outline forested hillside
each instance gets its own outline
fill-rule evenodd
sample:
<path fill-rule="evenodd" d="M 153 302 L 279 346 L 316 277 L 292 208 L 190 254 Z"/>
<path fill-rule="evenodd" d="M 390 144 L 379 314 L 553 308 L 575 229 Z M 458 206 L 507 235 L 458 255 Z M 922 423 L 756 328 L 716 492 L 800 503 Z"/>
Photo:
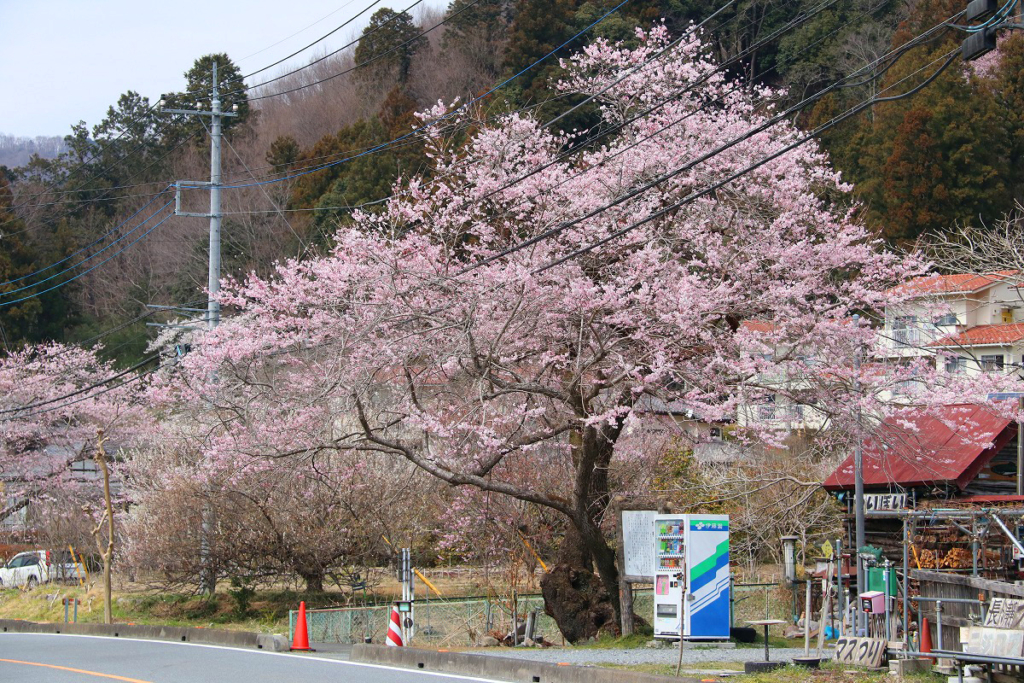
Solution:
<path fill-rule="evenodd" d="M 227 54 L 201 55 L 185 73 L 180 92 L 167 94 L 167 107 L 208 106 L 212 62 L 217 61 L 227 109 L 239 105 L 228 127 L 224 149 L 224 275 L 267 274 L 275 262 L 323 251 L 339 225 L 351 224 L 354 211 L 371 212 L 410 177 L 432 172 L 433 161 L 416 131 L 419 113 L 438 103 L 472 102 L 470 120 L 481 121 L 512 110 L 553 124 L 554 131 L 581 131 L 567 147 L 597 145 L 600 98 L 580 106 L 581 96 L 556 91 L 551 82 L 565 67 L 550 52 L 563 59 L 599 37 L 636 45 L 638 30 L 664 21 L 672 36 L 714 14 L 703 29 L 719 59 L 750 91 L 767 84 L 786 91 L 772 105 L 782 110 L 876 60 L 874 67 L 793 116 L 806 129 L 827 121 L 855 103 L 897 84 L 903 89 L 924 80 L 922 69 L 959 44 L 963 34 L 947 29 L 898 59 L 876 61 L 893 47 L 948 18 L 963 5 L 956 0 L 828 0 L 700 2 L 693 0 L 541 0 L 453 0 L 445 13 L 378 9 L 354 43 L 297 69 L 243 73 Z M 139 361 L 153 332 L 145 323 L 169 319 L 148 304 L 204 308 L 208 241 L 204 218 L 169 217 L 173 180 L 208 178 L 208 135 L 198 118 L 161 113 L 150 98 L 130 90 L 112 104 L 102 122 L 74 124 L 60 155 L 0 169 L 0 304 L 0 322 L 8 348 L 38 340 L 89 341 L 103 329 L 104 354 L 124 365 Z M 1024 190 L 1020 164 L 1024 146 L 1024 40 L 1007 36 L 996 53 L 975 65 L 949 69 L 918 96 L 881 104 L 826 132 L 822 142 L 845 179 L 854 184 L 860 219 L 895 247 L 959 224 L 988 224 L 1012 209 Z M 205 211 L 206 190 L 186 190 L 182 209 Z M 473 124 L 441 124 L 438 128 L 455 142 L 467 138 Z"/>
<path fill-rule="evenodd" d="M 52 158 L 65 151 L 64 138 L 57 136 L 38 136 L 34 138 L 19 137 L 0 133 L 0 165 L 11 167 L 21 166 L 29 162 L 34 154 L 44 158 Z"/>

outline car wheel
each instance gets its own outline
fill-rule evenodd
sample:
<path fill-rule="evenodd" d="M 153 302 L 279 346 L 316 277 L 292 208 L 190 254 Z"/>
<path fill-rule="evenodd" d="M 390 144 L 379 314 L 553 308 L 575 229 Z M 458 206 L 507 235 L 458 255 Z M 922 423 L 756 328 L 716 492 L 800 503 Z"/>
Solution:
<path fill-rule="evenodd" d="M 29 590 L 34 589 L 38 585 L 38 581 L 36 577 L 32 576 L 28 580 L 26 585 Z"/>

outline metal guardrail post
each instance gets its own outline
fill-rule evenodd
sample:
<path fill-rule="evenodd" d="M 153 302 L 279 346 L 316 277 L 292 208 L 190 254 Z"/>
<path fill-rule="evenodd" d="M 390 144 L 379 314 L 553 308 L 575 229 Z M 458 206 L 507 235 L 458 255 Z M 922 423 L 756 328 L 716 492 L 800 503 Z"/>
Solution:
<path fill-rule="evenodd" d="M 906 650 L 910 650 L 910 640 L 909 629 L 910 623 L 909 600 L 910 579 L 909 578 L 909 529 L 908 520 L 904 518 L 903 523 L 903 616 L 904 646 Z"/>
<path fill-rule="evenodd" d="M 942 617 L 942 600 L 940 599 L 936 601 L 937 625 L 937 633 L 938 649 L 943 650 Z"/>

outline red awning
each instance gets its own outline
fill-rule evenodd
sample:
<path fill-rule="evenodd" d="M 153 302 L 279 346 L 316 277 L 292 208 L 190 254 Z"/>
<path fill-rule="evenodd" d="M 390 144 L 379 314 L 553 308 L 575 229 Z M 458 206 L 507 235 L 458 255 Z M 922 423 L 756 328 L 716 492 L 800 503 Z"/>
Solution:
<path fill-rule="evenodd" d="M 874 435 L 865 440 L 863 451 L 863 472 L 865 487 L 886 488 L 896 485 L 906 487 L 944 483 L 955 484 L 962 490 L 1016 433 L 1016 423 L 993 414 L 986 408 L 974 405 L 950 405 L 934 411 L 905 414 L 897 418 L 886 418 Z M 855 488 L 852 453 L 822 484 L 828 491 L 847 490 Z"/>

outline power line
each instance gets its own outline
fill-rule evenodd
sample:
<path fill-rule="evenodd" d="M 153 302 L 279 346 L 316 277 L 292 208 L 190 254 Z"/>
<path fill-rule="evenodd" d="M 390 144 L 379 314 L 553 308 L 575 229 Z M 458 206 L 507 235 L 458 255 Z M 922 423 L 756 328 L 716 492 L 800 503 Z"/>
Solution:
<path fill-rule="evenodd" d="M 835 0 L 827 0 L 818 6 L 796 18 L 767 37 L 762 39 L 716 67 L 714 71 L 646 108 L 611 126 L 602 129 L 552 160 L 541 165 L 474 200 L 479 203 L 577 153 L 578 149 L 592 144 L 598 140 L 655 111 L 695 88 L 715 75 L 727 70 L 730 66 L 811 18 L 833 4 Z M 573 110 L 587 104 L 662 56 L 687 36 L 694 33 L 733 3 L 729 1 L 726 5 L 660 50 L 646 61 L 587 97 L 575 106 Z M 705 108 L 701 107 L 679 118 L 584 170 L 561 181 L 556 187 L 601 166 L 617 156 L 687 119 Z M 353 211 L 381 204 L 408 193 L 403 190 L 386 197 L 354 205 L 287 209 L 280 210 L 285 212 L 330 211 Z M 841 25 L 802 49 L 801 54 L 845 28 Z M 256 213 L 273 213 L 278 211 L 249 210 L 245 211 L 229 212 L 229 215 L 244 215 Z M 720 95 L 719 100 L 743 88 L 743 83 L 737 83 L 732 89 Z M 564 113 L 542 124 L 541 128 L 548 127 L 562 118 Z M 470 127 L 476 122 L 469 122 L 453 127 L 453 131 Z M 861 15 L 873 12 L 876 7 L 864 10 Z M 524 107 L 511 113 L 522 112 L 533 107 Z M 432 179 L 433 183 L 452 174 Z M 474 159 L 468 158 L 461 163 L 471 163 Z M 787 61 L 795 60 L 798 55 L 792 55 Z M 496 119 L 508 114 L 500 114 L 491 118 Z M 770 70 L 764 69 L 758 77 Z"/>
<path fill-rule="evenodd" d="M 245 56 L 239 58 L 239 62 L 249 59 L 281 44 L 331 17 L 352 4 L 356 0 L 350 0 L 327 15 L 318 20 L 264 48 Z"/>
<path fill-rule="evenodd" d="M 689 195 L 682 200 L 666 207 L 607 236 L 555 260 L 534 271 L 540 273 L 606 244 L 647 223 L 713 192 L 721 187 L 796 148 L 832 127 L 869 107 L 879 103 L 893 101 L 914 95 L 937 78 L 956 58 L 960 52 L 960 48 L 956 48 L 945 55 L 945 60 L 939 68 L 923 82 L 909 91 L 896 96 L 886 97 L 873 97 L 853 107 L 807 134 L 796 141 L 715 183 Z M 910 74 L 915 75 L 943 57 Z"/>
<path fill-rule="evenodd" d="M 260 95 L 250 98 L 250 101 L 258 101 L 290 94 L 307 88 L 316 86 L 372 64 L 421 39 L 434 30 L 446 24 L 457 16 L 475 6 L 480 0 L 473 0 L 454 13 L 447 16 L 436 24 L 401 43 L 392 47 L 386 51 L 331 75 L 299 86 L 265 95 Z M 270 83 L 283 77 L 279 77 L 246 89 L 254 90 L 265 86 Z M 422 2 L 422 0 L 416 0 L 410 8 Z M 349 44 L 349 46 L 358 42 L 363 37 Z M 395 15 L 392 19 L 401 15 Z"/>
<path fill-rule="evenodd" d="M 365 13 L 381 2 L 381 0 L 376 0 L 358 13 L 329 32 L 302 48 L 274 62 L 248 74 L 240 77 L 240 79 L 245 79 L 268 70 L 297 55 L 311 48 L 350 24 Z"/>
<path fill-rule="evenodd" d="M 112 254 L 102 261 L 92 266 L 86 270 L 74 276 L 51 287 L 15 300 L 0 302 L 0 308 L 18 303 L 44 294 L 69 284 L 106 263 L 146 237 L 164 222 L 173 215 L 173 212 L 152 226 L 136 239 Z M 173 202 L 173 200 L 156 211 L 158 212 L 170 206 Z M 154 213 L 148 220 L 157 214 Z M 137 230 L 141 225 L 131 231 Z"/>
<path fill-rule="evenodd" d="M 411 4 L 380 25 L 363 34 L 357 39 L 349 42 L 337 49 L 314 60 L 300 67 L 260 83 L 252 86 L 243 86 L 242 92 L 246 92 L 253 91 L 293 75 L 311 67 L 329 58 L 358 43 L 360 39 L 370 36 L 387 26 L 403 14 L 407 14 L 412 9 L 424 1 L 422 0 L 416 0 Z M 234 83 L 242 79 L 236 78 L 228 81 L 230 83 Z M 302 87 L 310 87 L 323 81 L 309 84 Z M 293 91 L 286 91 L 271 96 L 276 96 L 282 94 Z M 325 80 L 327 80 L 342 74 L 336 74 Z M 472 4 L 475 4 L 481 0 L 474 0 Z M 416 37 L 421 37 L 426 33 L 421 33 Z M 264 99 L 267 97 L 260 97 L 251 99 Z M 357 68 L 363 64 L 359 64 L 352 68 Z M 387 54 L 397 48 L 392 48 Z M 407 43 L 403 43 L 400 47 L 404 46 Z M 204 100 L 210 99 L 208 98 L 201 98 Z M 259 73 L 259 71 L 253 73 Z"/>
<path fill-rule="evenodd" d="M 451 111 L 432 120 L 389 142 L 378 145 L 365 152 L 281 178 L 259 182 L 270 184 L 299 177 L 355 159 L 377 151 L 392 144 L 406 139 L 440 122 L 450 118 L 460 111 L 492 94 L 547 59 L 603 21 L 631 0 L 624 0 L 557 47 L 518 72 L 493 87 L 484 93 L 470 100 Z M 258 183 L 222 185 L 222 189 L 235 189 L 253 186 Z M 183 185 L 181 189 L 196 189 L 200 186 L 191 186 Z"/>
<path fill-rule="evenodd" d="M 460 274 L 480 267 L 544 240 L 645 192 L 667 180 L 707 160 L 773 126 L 839 87 L 844 81 L 889 58 L 890 53 L 877 59 L 815 94 L 805 99 L 743 134 L 738 136 L 677 168 L 663 174 L 643 185 L 628 191 L 615 199 L 589 212 L 583 216 L 564 222 L 518 244 L 503 250 L 463 269 Z M 949 23 L 962 13 L 958 14 L 910 40 L 892 53 L 905 53 L 904 47 L 911 44 L 919 44 L 934 33 L 945 29 Z M 639 223 L 644 224 L 655 217 L 651 216 Z M 662 210 L 657 215 L 663 215 L 668 210 Z"/>
<path fill-rule="evenodd" d="M 60 260 L 26 275 L 0 283 L 0 287 L 18 282 L 43 273 L 65 262 L 86 251 L 116 232 L 127 223 L 144 211 L 155 202 L 157 198 L 168 191 L 169 186 L 157 194 L 148 202 L 126 219 L 98 238 L 75 252 Z M 24 290 L 38 284 L 38 282 L 26 287 L 8 291 L 0 292 L 0 296 Z M 88 256 L 85 260 L 92 257 Z"/>

